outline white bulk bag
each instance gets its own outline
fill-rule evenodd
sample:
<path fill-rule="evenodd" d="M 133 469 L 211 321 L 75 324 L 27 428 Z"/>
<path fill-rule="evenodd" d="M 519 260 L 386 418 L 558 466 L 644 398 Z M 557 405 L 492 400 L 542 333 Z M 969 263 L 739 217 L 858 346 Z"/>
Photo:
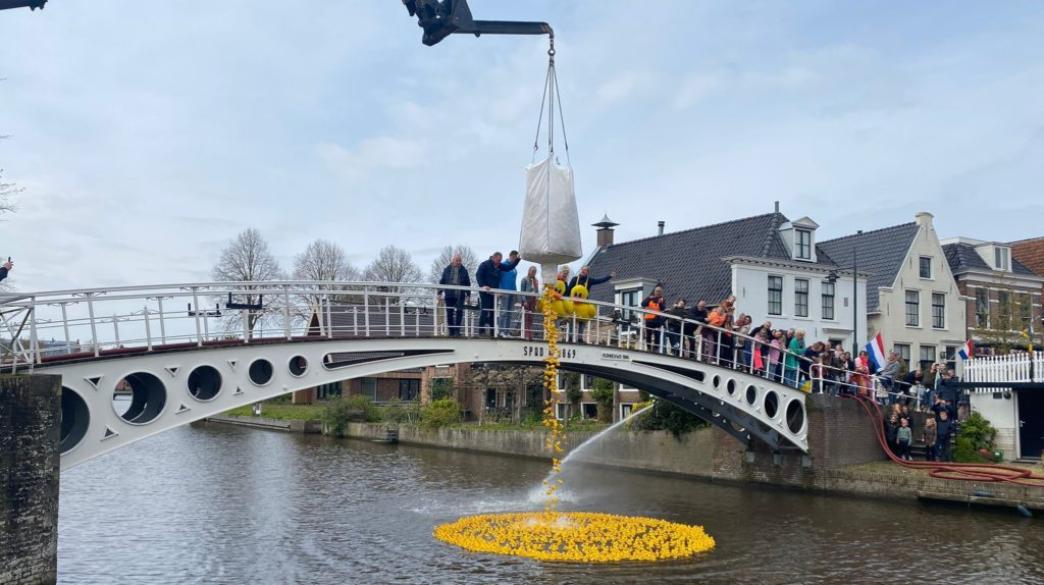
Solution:
<path fill-rule="evenodd" d="M 526 168 L 527 191 L 523 213 L 519 250 L 521 257 L 526 260 L 544 265 L 572 262 L 582 256 L 579 222 L 574 190 L 572 168 L 558 165 L 549 157 Z"/>

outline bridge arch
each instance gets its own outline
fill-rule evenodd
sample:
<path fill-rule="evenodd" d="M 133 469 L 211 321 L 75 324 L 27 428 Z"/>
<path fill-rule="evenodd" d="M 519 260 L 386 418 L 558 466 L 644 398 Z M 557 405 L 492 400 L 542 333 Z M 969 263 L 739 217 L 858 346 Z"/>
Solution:
<path fill-rule="evenodd" d="M 149 352 L 40 366 L 38 372 L 62 375 L 64 387 L 71 391 L 68 410 L 71 420 L 63 426 L 62 465 L 63 470 L 142 438 L 244 405 L 328 383 L 412 368 L 463 363 L 504 363 L 542 366 L 544 344 L 508 339 L 434 337 L 430 338 L 394 338 L 301 340 Z M 804 393 L 744 372 L 663 354 L 582 344 L 562 344 L 561 368 L 586 373 L 644 389 L 693 413 L 745 443 L 761 441 L 776 449 L 807 449 L 807 422 L 804 416 Z M 117 382 L 128 377 L 139 396 L 131 398 L 132 405 L 122 416 L 111 405 Z"/>

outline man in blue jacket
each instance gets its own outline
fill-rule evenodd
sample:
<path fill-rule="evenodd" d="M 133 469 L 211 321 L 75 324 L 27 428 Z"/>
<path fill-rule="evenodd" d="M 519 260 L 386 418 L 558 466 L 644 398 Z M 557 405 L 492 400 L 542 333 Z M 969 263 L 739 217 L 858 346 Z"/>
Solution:
<path fill-rule="evenodd" d="M 513 324 L 515 312 L 514 307 L 517 296 L 510 294 L 502 295 L 499 305 L 499 334 L 504 337 L 509 337 L 513 330 Z M 510 291 L 517 291 L 517 268 L 519 261 L 519 252 L 512 250 L 508 256 L 508 261 L 501 264 L 499 289 Z"/>
<path fill-rule="evenodd" d="M 488 259 L 480 263 L 476 271 L 476 281 L 481 290 L 479 294 L 481 310 L 479 324 L 480 334 L 492 335 L 494 319 L 494 295 L 492 291 L 500 287 L 502 270 L 510 270 L 515 267 L 509 263 L 502 263 L 503 256 L 500 252 L 496 252 Z"/>

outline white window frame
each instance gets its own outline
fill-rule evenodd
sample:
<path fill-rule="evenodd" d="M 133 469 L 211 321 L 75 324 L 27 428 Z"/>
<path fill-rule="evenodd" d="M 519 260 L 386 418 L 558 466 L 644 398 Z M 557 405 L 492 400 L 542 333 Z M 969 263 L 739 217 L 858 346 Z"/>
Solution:
<path fill-rule="evenodd" d="M 940 330 L 946 329 L 946 312 L 947 308 L 946 295 L 945 293 L 935 292 L 933 290 L 931 297 L 931 303 L 932 311 L 931 318 L 932 328 Z M 936 325 L 936 304 L 935 302 L 937 297 L 941 297 L 942 303 L 941 319 L 942 323 L 941 325 Z"/>
<path fill-rule="evenodd" d="M 920 327 L 920 290 L 906 289 L 904 295 L 904 322 L 907 327 Z M 916 298 L 916 310 L 914 314 L 915 320 L 912 324 L 910 321 L 910 317 L 911 315 L 909 309 L 910 302 L 909 298 L 912 293 Z"/>
<path fill-rule="evenodd" d="M 931 256 L 919 256 L 918 272 L 921 279 L 930 280 L 934 280 L 934 271 L 933 260 Z M 922 264 L 927 260 L 928 275 L 926 276 L 921 272 Z"/>
<path fill-rule="evenodd" d="M 813 243 L 812 234 L 812 230 L 799 228 L 795 230 L 795 259 L 800 260 L 812 260 L 812 247 Z M 807 237 L 807 242 L 803 242 L 803 236 Z"/>
<path fill-rule="evenodd" d="M 1011 266 L 1010 257 L 1010 248 L 999 246 L 995 246 L 994 251 L 995 269 L 1002 271 L 1009 271 Z"/>
<path fill-rule="evenodd" d="M 821 284 L 821 316 L 823 320 L 836 320 L 836 283 L 827 281 L 823 281 Z M 825 311 L 828 307 L 830 311 L 830 315 L 828 318 Z M 829 307 L 825 302 L 828 297 L 830 301 Z M 831 290 L 829 295 L 826 295 L 827 287 Z"/>
<path fill-rule="evenodd" d="M 794 317 L 808 318 L 810 313 L 809 301 L 810 291 L 810 284 L 808 279 L 794 279 Z M 804 315 L 799 310 L 799 305 L 798 300 L 799 294 L 804 294 Z M 804 291 L 799 291 L 799 283 L 804 283 Z"/>
<path fill-rule="evenodd" d="M 768 275 L 767 315 L 778 316 L 783 315 L 783 310 L 784 304 L 783 300 L 785 281 L 784 277 L 780 275 Z M 777 290 L 772 288 L 773 280 L 778 279 L 779 285 L 778 294 L 779 292 L 778 300 L 779 312 L 772 312 L 772 304 L 773 302 L 772 295 Z"/>

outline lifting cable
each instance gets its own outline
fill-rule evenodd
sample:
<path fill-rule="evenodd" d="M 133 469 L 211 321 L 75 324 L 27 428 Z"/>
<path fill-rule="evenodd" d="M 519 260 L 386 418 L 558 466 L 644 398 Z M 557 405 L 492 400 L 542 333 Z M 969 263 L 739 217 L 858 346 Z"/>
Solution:
<path fill-rule="evenodd" d="M 553 33 L 549 38 L 550 46 L 548 50 L 549 63 L 542 96 L 540 109 L 533 146 L 532 162 L 535 162 L 536 156 L 540 148 L 540 137 L 546 105 L 548 133 L 547 139 L 548 157 L 553 159 L 555 152 L 554 138 L 555 124 L 555 105 L 557 100 L 559 124 L 561 130 L 564 149 L 566 154 L 567 164 L 571 166 L 571 160 L 569 156 L 569 147 L 565 127 L 563 111 L 555 63 L 556 52 Z"/>
<path fill-rule="evenodd" d="M 1032 487 L 1044 487 L 1044 476 L 1038 475 L 1028 468 L 984 463 L 958 463 L 935 461 L 906 461 L 895 455 L 888 444 L 882 424 L 883 416 L 877 402 L 869 398 L 848 396 L 848 398 L 858 402 L 874 425 L 875 435 L 883 451 L 892 462 L 908 468 L 928 470 L 928 475 L 934 478 L 959 481 L 990 482 L 1001 482 Z"/>

